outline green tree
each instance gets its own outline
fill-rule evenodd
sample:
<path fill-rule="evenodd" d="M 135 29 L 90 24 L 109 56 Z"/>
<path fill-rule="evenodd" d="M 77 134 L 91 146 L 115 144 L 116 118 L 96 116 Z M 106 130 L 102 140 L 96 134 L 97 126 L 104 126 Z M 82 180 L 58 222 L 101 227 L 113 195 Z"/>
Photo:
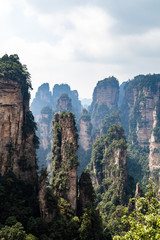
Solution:
<path fill-rule="evenodd" d="M 79 230 L 80 234 L 80 239 L 83 240 L 104 240 L 106 239 L 103 233 L 103 227 L 101 218 L 97 211 L 92 207 L 88 207 L 84 209 L 84 212 L 81 219 L 81 226 Z"/>
<path fill-rule="evenodd" d="M 17 222 L 16 224 L 10 227 L 8 226 L 6 226 L 0 230 L 0 239 L 3 240 L 25 240 L 26 236 L 26 234 L 23 227 L 21 223 Z"/>
<path fill-rule="evenodd" d="M 0 78 L 7 80 L 9 79 L 15 81 L 19 83 L 21 87 L 21 91 L 24 98 L 25 99 L 29 99 L 30 97 L 30 95 L 29 90 L 33 88 L 32 87 L 30 79 L 31 78 L 30 74 L 27 69 L 26 65 L 22 65 L 19 60 L 19 58 L 17 54 L 12 55 L 8 56 L 6 53 L 1 59 L 0 57 Z"/>
<path fill-rule="evenodd" d="M 128 230 L 124 236 L 116 236 L 115 235 L 114 240 L 156 240 L 160 239 L 160 203 L 156 196 L 156 194 L 154 190 L 154 185 L 151 179 L 149 185 L 147 185 L 147 191 L 144 197 L 140 197 L 137 199 L 131 199 L 130 202 L 135 203 L 135 210 L 128 216 L 125 215 L 122 219 L 125 228 L 129 229 Z"/>

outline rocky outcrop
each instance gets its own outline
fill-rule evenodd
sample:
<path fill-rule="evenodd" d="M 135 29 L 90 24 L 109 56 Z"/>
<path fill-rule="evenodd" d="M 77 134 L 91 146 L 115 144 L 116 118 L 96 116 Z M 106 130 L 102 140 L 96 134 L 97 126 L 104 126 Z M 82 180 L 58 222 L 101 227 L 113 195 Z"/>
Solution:
<path fill-rule="evenodd" d="M 51 93 L 49 89 L 49 84 L 47 83 L 42 84 L 40 87 L 39 87 L 35 97 L 33 100 L 32 104 L 31 105 L 31 110 L 33 113 L 36 120 L 37 122 L 39 118 L 41 114 L 40 114 L 43 107 L 48 106 L 46 105 L 51 106 L 52 106 L 52 98 Z"/>
<path fill-rule="evenodd" d="M 83 120 L 84 119 L 80 119 L 80 128 L 79 139 L 79 143 L 82 148 L 86 151 L 88 151 L 91 147 L 91 136 L 88 132 L 88 129 L 92 128 L 91 127 L 91 123 Z"/>
<path fill-rule="evenodd" d="M 40 140 L 40 145 L 38 150 L 37 148 L 38 165 L 40 170 L 41 169 L 47 167 L 49 172 L 50 172 L 50 168 L 52 160 L 51 153 L 52 135 L 52 124 L 53 114 L 52 109 L 48 106 L 44 107 L 43 107 L 41 111 L 41 115 L 37 124 L 38 128 L 37 134 Z M 50 152 L 50 157 L 48 157 L 48 156 Z"/>
<path fill-rule="evenodd" d="M 40 142 L 40 149 L 41 147 L 44 151 L 45 150 L 49 148 L 51 149 L 51 140 L 50 136 L 51 128 L 51 122 L 53 118 L 53 114 L 52 110 L 49 106 L 45 106 L 47 107 L 42 108 L 41 112 L 41 116 L 38 122 L 38 134 L 41 141 Z"/>
<path fill-rule="evenodd" d="M 145 172 L 141 173 L 141 176 L 146 174 L 148 167 L 150 174 L 154 179 L 154 181 L 158 182 L 159 178 L 160 165 L 159 161 L 160 157 L 159 146 L 160 148 L 160 109 L 160 101 L 159 103 L 160 95 L 160 74 L 156 74 L 148 75 L 141 75 L 137 76 L 132 80 L 127 82 L 124 88 L 125 93 L 123 101 L 121 108 L 122 116 L 122 123 L 125 129 L 126 134 L 128 137 L 128 141 L 133 145 L 134 143 L 134 150 L 139 149 L 139 145 L 141 148 L 140 157 L 139 164 L 143 170 L 143 167 L 146 163 Z M 149 149 L 148 153 L 148 157 L 146 157 L 147 149 Z M 145 161 L 144 156 L 147 158 L 148 163 Z M 129 162 L 129 166 L 133 164 Z M 133 156 L 135 154 L 133 151 Z"/>
<path fill-rule="evenodd" d="M 57 113 L 68 112 L 72 112 L 72 101 L 67 94 L 62 94 L 58 100 L 57 101 L 56 109 L 55 112 Z"/>
<path fill-rule="evenodd" d="M 53 145 L 52 149 L 53 153 L 53 170 L 52 174 L 53 190 L 55 195 L 62 197 L 70 203 L 72 209 L 75 210 L 77 209 L 77 171 L 78 161 L 77 157 L 78 141 L 77 128 L 76 130 L 74 117 L 72 113 L 62 113 L 60 114 L 55 114 L 53 124 Z"/>
<path fill-rule="evenodd" d="M 53 89 L 52 104 L 54 110 L 56 107 L 57 102 L 60 97 L 64 94 L 67 94 L 72 101 L 72 111 L 75 115 L 77 119 L 78 119 L 81 113 L 81 103 L 79 99 L 77 90 L 71 90 L 69 85 L 67 84 L 58 84 L 54 85 Z"/>
<path fill-rule="evenodd" d="M 153 113 L 155 109 L 155 105 L 159 98 L 159 92 L 158 92 L 155 94 L 154 94 L 149 90 L 147 88 L 143 88 L 142 94 L 143 94 L 142 100 L 140 100 L 139 107 L 140 107 L 138 113 L 140 117 L 139 118 L 137 122 L 137 127 L 136 131 L 137 139 L 138 143 L 142 146 L 149 145 L 149 140 L 151 136 L 151 132 L 153 128 L 153 124 L 154 120 L 153 117 Z M 138 99 L 137 100 L 138 102 Z"/>
<path fill-rule="evenodd" d="M 51 192 L 50 193 L 51 189 L 49 188 L 47 188 L 47 174 L 46 169 L 42 169 L 41 171 L 40 182 L 39 199 L 40 212 L 43 219 L 47 222 L 51 222 L 55 216 L 56 214 L 56 204 L 53 203 L 55 202 L 51 202 L 50 205 L 51 206 L 48 206 L 49 204 L 47 204 L 49 199 L 53 201 L 54 200 L 50 197 L 53 196 Z"/>
<path fill-rule="evenodd" d="M 93 95 L 93 99 L 91 107 L 91 121 L 94 128 L 95 129 L 99 128 L 102 124 L 103 121 L 105 117 L 106 116 L 116 109 L 117 109 L 118 105 L 119 91 L 119 84 L 117 79 L 113 77 L 110 77 L 98 82 L 96 87 L 95 87 Z"/>
<path fill-rule="evenodd" d="M 124 88 L 126 84 L 126 82 L 123 82 L 119 87 L 119 95 L 118 106 L 120 107 L 122 104 L 124 96 Z"/>
<path fill-rule="evenodd" d="M 100 129 L 99 134 L 101 136 L 102 136 L 107 133 L 108 129 L 110 128 L 112 124 L 114 124 L 118 126 L 121 126 L 121 122 L 120 113 L 117 109 L 116 111 L 114 111 L 110 114 L 105 117 L 103 121 L 103 123 Z"/>
<path fill-rule="evenodd" d="M 79 203 L 80 209 L 82 209 L 86 207 L 86 206 L 90 204 L 90 205 L 94 204 L 95 196 L 95 194 L 92 184 L 89 172 L 83 172 L 81 175 L 79 182 Z"/>
<path fill-rule="evenodd" d="M 126 149 L 127 147 L 123 129 L 119 126 L 113 125 L 109 128 L 107 134 L 100 138 L 94 143 L 92 153 L 91 166 L 90 164 L 92 183 L 95 189 L 103 188 L 103 192 L 107 192 L 108 191 L 114 187 L 115 194 L 117 194 L 121 200 L 121 205 L 125 200 L 125 192 L 124 190 L 126 185 L 127 177 Z"/>
<path fill-rule="evenodd" d="M 91 136 L 92 129 L 91 118 L 89 112 L 85 109 L 83 109 L 82 113 L 79 120 L 79 142 L 78 157 L 80 164 L 78 168 L 78 175 L 79 177 L 84 170 L 90 161 L 91 156 L 92 140 L 92 134 Z"/>
<path fill-rule="evenodd" d="M 91 138 L 91 129 L 92 131 L 91 119 L 89 113 L 86 109 L 83 109 L 83 111 L 79 120 L 79 143 L 80 147 L 81 147 L 86 151 L 90 150 L 91 148 L 92 143 Z"/>
<path fill-rule="evenodd" d="M 149 150 L 150 148 L 149 159 L 149 168 L 151 176 L 155 179 L 156 183 L 157 182 L 159 181 L 160 165 L 160 139 L 156 139 L 158 138 L 154 135 L 154 128 L 155 130 L 158 122 L 157 117 L 157 113 L 156 108 L 154 112 L 153 110 L 153 130 L 151 134 L 150 141 Z"/>
<path fill-rule="evenodd" d="M 154 126 L 154 119 L 153 117 L 155 109 L 156 104 L 159 99 L 160 94 L 159 90 L 160 86 L 160 75 L 153 74 L 155 75 L 145 75 L 147 76 L 141 75 L 136 77 L 131 81 L 127 82 L 124 89 L 125 90 L 125 94 L 122 106 L 121 108 L 122 112 L 122 123 L 124 127 L 126 133 L 129 137 L 131 142 L 138 142 L 142 146 L 149 146 L 149 142 L 151 137 L 151 133 Z"/>
<path fill-rule="evenodd" d="M 32 110 L 36 120 L 37 122 L 39 118 L 41 111 L 43 107 L 48 106 L 52 108 L 53 112 L 57 111 L 58 112 L 63 110 L 61 109 L 69 109 L 69 111 L 72 110 L 76 117 L 78 119 L 81 113 L 81 103 L 78 96 L 78 92 L 75 90 L 71 90 L 70 86 L 67 84 L 58 84 L 54 85 L 52 94 L 49 89 L 49 85 L 48 83 L 44 83 L 39 87 L 35 97 L 31 105 L 31 110 Z M 71 98 L 72 103 L 72 107 L 71 105 L 70 100 Z M 69 99 L 66 98 L 67 94 L 69 98 Z M 59 108 L 56 110 L 57 106 Z M 65 104 L 69 104 L 68 106 Z"/>
<path fill-rule="evenodd" d="M 11 171 L 19 178 L 26 181 L 36 181 L 37 177 L 36 170 L 37 167 L 36 162 L 36 157 L 35 142 L 36 138 L 35 133 L 35 125 L 34 120 L 32 114 L 29 110 L 29 103 L 28 99 L 24 99 L 21 90 L 20 84 L 16 81 L 0 78 L 0 132 L 0 172 L 3 176 L 6 172 Z"/>

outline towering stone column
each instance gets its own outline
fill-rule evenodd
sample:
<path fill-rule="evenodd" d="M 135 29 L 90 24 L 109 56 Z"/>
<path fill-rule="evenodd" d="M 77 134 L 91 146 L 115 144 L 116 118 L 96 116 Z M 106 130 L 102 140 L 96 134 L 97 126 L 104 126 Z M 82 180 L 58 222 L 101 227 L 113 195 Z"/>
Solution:
<path fill-rule="evenodd" d="M 29 100 L 28 83 L 24 81 L 24 76 L 18 78 L 21 73 L 17 73 L 17 70 L 12 68 L 7 71 L 7 75 L 11 69 L 14 75 L 9 75 L 12 79 L 8 78 L 8 75 L 0 79 L 0 173 L 3 175 L 10 171 L 14 173 L 19 179 L 29 182 L 35 182 L 37 179 L 37 175 L 36 170 L 37 166 L 36 159 L 36 148 L 37 138 L 35 134 L 36 129 L 36 125 L 32 114 L 29 110 Z M 11 61 L 16 62 L 21 70 L 22 66 L 18 60 L 18 56 L 16 55 L 11 57 L 11 58 L 6 55 L 4 60 L 4 68 L 7 61 Z M 3 57 L 1 60 L 1 64 L 3 64 Z"/>
<path fill-rule="evenodd" d="M 77 206 L 77 171 L 78 161 L 77 157 L 78 141 L 77 128 L 76 130 L 74 116 L 72 113 L 62 113 L 60 114 L 56 114 L 53 121 L 53 145 L 52 149 L 53 153 L 53 168 L 52 179 L 54 194 L 58 195 L 58 196 L 63 198 L 69 202 L 73 210 L 76 210 Z"/>
<path fill-rule="evenodd" d="M 119 89 L 119 85 L 118 80 L 114 77 L 111 77 L 107 78 L 98 82 L 94 90 L 93 94 L 93 98 L 91 108 L 91 121 L 94 128 L 94 129 L 98 129 L 102 124 L 105 117 L 118 108 Z"/>

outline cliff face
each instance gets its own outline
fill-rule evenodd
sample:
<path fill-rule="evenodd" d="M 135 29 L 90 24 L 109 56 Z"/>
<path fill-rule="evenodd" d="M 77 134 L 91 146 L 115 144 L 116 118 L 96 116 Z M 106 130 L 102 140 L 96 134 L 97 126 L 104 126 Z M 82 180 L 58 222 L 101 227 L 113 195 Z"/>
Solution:
<path fill-rule="evenodd" d="M 48 106 L 44 107 L 43 107 L 41 111 L 41 115 L 37 124 L 38 129 L 37 134 L 40 140 L 40 144 L 38 149 L 37 150 L 38 163 L 39 169 L 46 167 L 50 168 L 48 167 L 50 166 L 52 161 L 51 158 L 52 157 L 48 158 L 48 154 L 51 153 L 52 134 L 52 124 L 53 114 L 52 109 Z M 48 170 L 50 171 L 49 168 Z"/>
<path fill-rule="evenodd" d="M 156 107 L 155 111 L 153 111 L 153 130 L 151 134 L 150 143 L 149 150 L 150 148 L 149 159 L 149 169 L 152 177 L 154 177 L 157 182 L 159 181 L 160 163 L 159 158 L 160 160 L 160 140 L 159 136 L 156 136 L 155 131 L 157 127 L 159 121 L 158 116 L 159 116 L 158 111 L 160 111 L 159 109 L 158 109 L 160 105 L 158 104 Z"/>
<path fill-rule="evenodd" d="M 58 105 L 58 106 L 64 109 L 68 108 L 72 110 L 72 111 L 76 116 L 77 120 L 78 119 L 81 113 L 81 107 L 82 109 L 81 103 L 78 96 L 78 92 L 75 90 L 71 90 L 69 85 L 67 84 L 56 84 L 53 88 L 53 93 L 50 92 L 48 83 L 44 83 L 39 87 L 35 97 L 31 105 L 31 109 L 33 113 L 36 120 L 37 122 L 39 118 L 41 110 L 43 107 L 47 106 L 51 107 L 53 111 L 55 111 L 58 103 Z M 68 97 L 72 100 L 72 105 L 68 102 L 69 103 L 68 107 L 67 105 L 65 105 L 64 97 L 67 93 Z M 60 98 L 63 94 L 63 98 L 60 99 Z M 58 101 L 60 102 L 57 103 L 57 100 Z M 59 108 L 57 111 L 59 112 Z M 68 101 L 67 99 L 65 100 Z"/>
<path fill-rule="evenodd" d="M 92 143 L 91 138 L 91 129 L 92 131 L 91 119 L 89 114 L 87 110 L 85 109 L 84 109 L 80 118 L 79 123 L 79 143 L 80 147 L 81 147 L 86 151 L 90 150 L 91 148 Z"/>
<path fill-rule="evenodd" d="M 81 209 L 85 208 L 88 204 L 94 204 L 95 196 L 95 194 L 92 184 L 89 172 L 83 172 L 80 178 L 79 183 L 79 201 L 80 207 Z"/>
<path fill-rule="evenodd" d="M 90 160 L 91 156 L 92 141 L 92 137 L 91 135 L 92 129 L 91 118 L 89 112 L 85 109 L 83 109 L 82 113 L 79 120 L 79 142 L 78 157 L 80 164 L 78 168 L 78 176 L 80 176 L 82 172 L 86 167 Z"/>
<path fill-rule="evenodd" d="M 45 150 L 50 146 L 50 141 L 49 136 L 50 130 L 49 125 L 50 127 L 50 122 L 48 125 L 46 121 L 47 120 L 48 122 L 48 118 L 50 117 L 46 116 L 45 117 L 42 113 L 42 118 L 40 123 L 39 124 L 40 138 L 41 140 L 40 147 Z M 43 120 L 45 119 L 45 121 Z"/>
<path fill-rule="evenodd" d="M 53 93 L 50 92 L 48 83 L 44 83 L 39 87 L 35 97 L 31 105 L 31 108 L 34 114 L 36 120 L 38 124 L 38 134 L 40 141 L 40 147 L 37 151 L 38 161 L 38 165 L 40 169 L 44 167 L 47 167 L 49 172 L 50 172 L 52 167 L 51 166 L 51 148 L 52 140 L 50 136 L 51 136 L 51 128 L 53 116 L 52 114 L 51 119 L 47 112 L 46 113 L 42 113 L 45 108 L 50 108 L 53 113 L 60 113 L 64 111 L 67 112 L 71 111 L 75 114 L 77 121 L 79 117 L 81 112 L 81 103 L 78 98 L 78 92 L 75 90 L 71 90 L 69 85 L 65 84 L 56 84 L 53 88 Z"/>
<path fill-rule="evenodd" d="M 52 196 L 51 189 L 47 188 L 46 184 L 47 178 L 47 174 L 45 169 L 43 169 L 41 170 L 40 183 L 39 198 L 40 212 L 43 219 L 47 222 L 51 222 L 55 216 L 56 214 L 57 209 L 56 208 L 56 201 L 53 201 L 53 197 L 51 199 L 51 195 Z M 48 199 L 52 200 L 52 203 L 48 204 Z"/>
<path fill-rule="evenodd" d="M 87 150 L 91 149 L 91 136 L 88 131 L 88 129 L 92 128 L 91 127 L 91 125 L 90 121 L 85 121 L 82 119 L 80 119 L 80 124 L 79 122 L 80 126 L 79 139 L 79 143 L 82 148 L 86 151 L 89 151 Z"/>
<path fill-rule="evenodd" d="M 37 122 L 40 116 L 41 110 L 41 109 L 46 106 L 48 105 L 51 106 L 52 101 L 51 92 L 49 90 L 49 84 L 47 83 L 42 84 L 40 87 L 39 87 L 35 97 L 33 100 L 32 104 L 31 105 L 31 110 L 33 113 L 36 120 Z"/>
<path fill-rule="evenodd" d="M 62 197 L 70 203 L 72 209 L 76 211 L 77 205 L 77 165 L 78 167 L 77 154 L 78 144 L 77 129 L 76 131 L 74 116 L 70 113 L 63 113 L 61 114 L 57 114 L 55 115 L 53 125 L 54 123 L 53 130 L 54 135 L 53 140 L 53 149 L 52 147 L 53 155 L 53 176 L 52 174 L 53 187 L 54 193 L 59 196 Z"/>
<path fill-rule="evenodd" d="M 126 192 L 127 180 L 127 171 L 126 152 L 127 146 L 123 128 L 119 126 L 113 124 L 108 130 L 106 134 L 102 137 L 98 138 L 93 145 L 92 152 L 92 156 L 91 161 L 89 165 L 89 168 L 91 172 L 91 177 L 94 188 L 97 195 L 97 208 L 101 214 L 101 215 L 106 226 L 114 232 L 116 231 L 115 227 L 110 225 L 115 217 L 119 215 L 123 207 L 127 202 L 128 197 Z"/>
<path fill-rule="evenodd" d="M 140 119 L 137 124 L 137 131 L 136 129 L 137 139 L 138 141 L 141 146 L 145 145 L 149 145 L 150 138 L 151 136 L 151 132 L 154 127 L 154 122 L 153 115 L 154 117 L 155 106 L 159 98 L 159 91 L 160 81 L 157 85 L 157 90 L 154 94 L 150 89 L 148 90 L 147 88 L 143 88 L 143 93 L 142 91 L 143 96 L 143 100 L 139 103 L 140 108 L 139 111 Z"/>
<path fill-rule="evenodd" d="M 124 88 L 126 84 L 126 82 L 123 82 L 119 87 L 119 95 L 118 106 L 121 106 L 123 101 L 124 95 Z"/>
<path fill-rule="evenodd" d="M 111 113 L 113 110 L 117 109 L 118 104 L 119 92 L 119 84 L 116 78 L 112 77 L 110 77 L 98 82 L 96 87 L 95 87 L 93 95 L 93 99 L 91 107 L 91 120 L 94 128 L 96 129 L 100 127 L 103 121 L 104 117 Z"/>
<path fill-rule="evenodd" d="M 160 167 L 159 161 L 160 155 L 159 149 L 160 145 L 160 136 L 159 132 L 160 126 L 160 116 L 159 112 L 160 106 L 159 102 L 160 96 L 160 74 L 154 74 L 152 75 L 140 75 L 136 77 L 132 80 L 126 83 L 124 89 L 125 93 L 123 101 L 121 108 L 122 116 L 122 123 L 128 136 L 129 143 L 135 146 L 133 147 L 130 146 L 130 157 L 132 153 L 134 159 L 137 154 L 136 151 L 139 149 L 138 144 L 141 148 L 139 155 L 139 160 L 138 162 L 139 168 L 143 169 L 143 173 L 138 175 L 145 175 L 149 167 L 150 175 L 154 177 L 154 180 L 158 182 L 158 178 Z M 133 168 L 132 163 L 129 162 L 129 167 L 131 164 L 132 170 Z M 142 155 L 148 160 L 146 161 Z M 146 165 L 145 168 L 142 166 Z M 148 151 L 148 155 L 146 155 Z"/>
<path fill-rule="evenodd" d="M 134 142 L 138 141 L 138 143 L 142 146 L 149 146 L 149 143 L 154 123 L 154 119 L 153 117 L 155 109 L 156 104 L 159 98 L 160 76 L 158 75 L 142 75 L 135 77 L 133 80 L 128 82 L 125 87 L 125 94 L 123 102 L 121 109 L 122 109 L 122 122 L 127 134 L 129 134 L 130 140 Z"/>
<path fill-rule="evenodd" d="M 69 112 L 69 111 L 72 112 L 72 101 L 67 94 L 62 94 L 58 100 L 57 101 L 56 109 L 55 111 L 56 113 Z"/>
<path fill-rule="evenodd" d="M 126 151 L 126 142 L 123 129 L 119 126 L 113 125 L 109 128 L 107 134 L 100 138 L 95 142 L 93 146 L 91 164 L 90 166 L 92 174 L 92 182 L 95 189 L 102 188 L 103 188 L 103 192 L 106 192 L 112 190 L 114 185 L 114 193 L 120 200 L 121 198 L 120 203 L 122 204 L 125 198 L 124 190 L 126 183 L 127 176 Z"/>
<path fill-rule="evenodd" d="M 29 129 L 29 125 L 32 120 L 32 116 L 29 110 L 29 100 L 24 100 L 19 83 L 15 81 L 9 80 L 5 80 L 0 77 L 0 97 L 1 95 L 0 102 L 0 171 L 3 176 L 7 171 L 11 171 L 19 178 L 26 181 L 35 181 L 37 177 L 36 170 L 36 152 L 34 142 L 34 132 L 30 131 L 33 129 Z"/>
<path fill-rule="evenodd" d="M 52 110 L 49 106 L 45 106 L 47 107 L 42 108 L 41 112 L 41 116 L 38 122 L 38 129 L 39 137 L 41 140 L 40 145 L 40 149 L 41 147 L 44 151 L 45 150 L 49 148 L 51 148 L 51 141 L 50 137 L 51 127 L 51 122 L 53 118 L 53 114 Z"/>
<path fill-rule="evenodd" d="M 56 104 L 58 100 L 63 94 L 67 94 L 68 96 L 72 101 L 72 111 L 75 115 L 77 119 L 78 119 L 81 113 L 81 103 L 78 98 L 78 92 L 75 90 L 71 90 L 69 85 L 67 84 L 59 84 L 61 85 L 56 84 L 53 88 L 52 104 L 54 110 L 56 108 Z"/>

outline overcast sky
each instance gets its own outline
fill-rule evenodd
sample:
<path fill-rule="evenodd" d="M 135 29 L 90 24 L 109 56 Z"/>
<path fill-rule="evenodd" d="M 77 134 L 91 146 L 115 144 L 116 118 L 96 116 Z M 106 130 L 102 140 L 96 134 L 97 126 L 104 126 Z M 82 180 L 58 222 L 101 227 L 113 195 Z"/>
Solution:
<path fill-rule="evenodd" d="M 139 74 L 156 73 L 160 73 L 160 0 L 0 0 L 0 57 L 6 54 L 18 54 L 22 63 L 27 65 L 29 71 L 32 77 L 32 83 L 34 90 L 32 94 L 32 98 L 40 85 L 45 82 L 49 82 L 51 88 L 57 83 L 68 83 L 72 89 L 77 89 L 81 98 L 91 98 L 95 86 L 98 81 L 110 76 L 115 76 L 121 83 Z"/>

